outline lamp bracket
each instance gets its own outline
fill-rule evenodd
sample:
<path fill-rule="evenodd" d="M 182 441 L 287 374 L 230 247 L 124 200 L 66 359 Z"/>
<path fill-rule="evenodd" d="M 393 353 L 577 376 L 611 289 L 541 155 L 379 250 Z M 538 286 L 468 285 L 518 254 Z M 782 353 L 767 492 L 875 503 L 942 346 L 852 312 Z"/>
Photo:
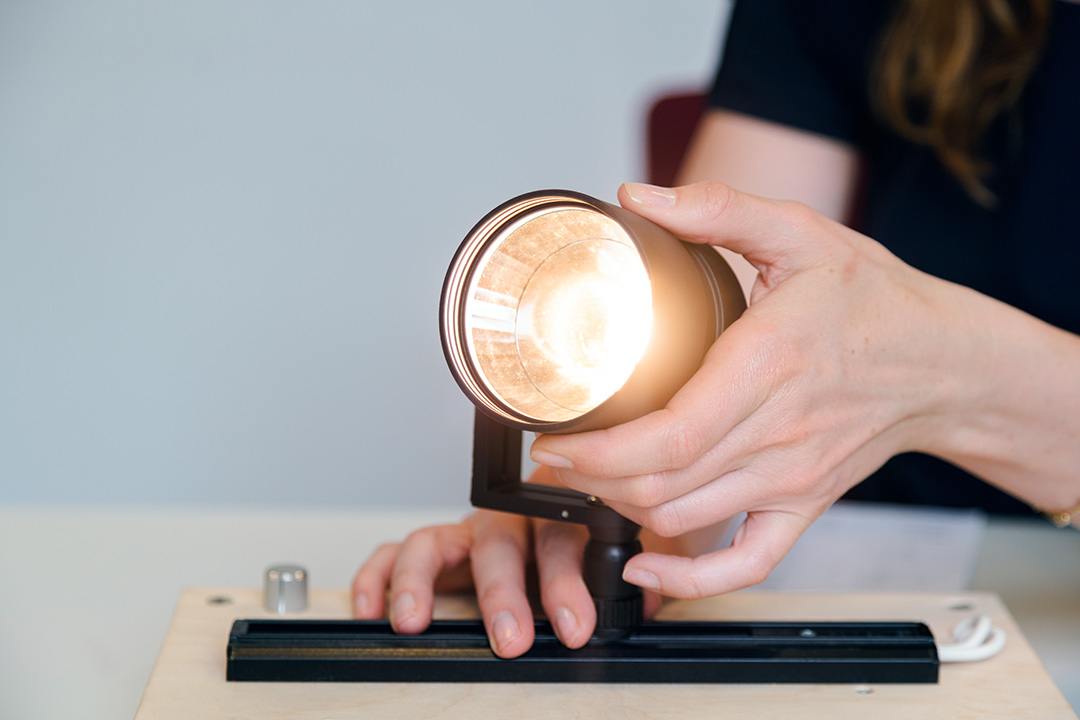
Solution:
<path fill-rule="evenodd" d="M 635 538 L 639 528 L 636 524 L 620 515 L 596 498 L 568 488 L 539 485 L 521 481 L 522 431 L 503 425 L 477 409 L 475 413 L 471 502 L 475 507 L 496 510 L 531 517 L 576 523 L 600 530 L 610 530 L 618 534 L 629 533 Z"/>

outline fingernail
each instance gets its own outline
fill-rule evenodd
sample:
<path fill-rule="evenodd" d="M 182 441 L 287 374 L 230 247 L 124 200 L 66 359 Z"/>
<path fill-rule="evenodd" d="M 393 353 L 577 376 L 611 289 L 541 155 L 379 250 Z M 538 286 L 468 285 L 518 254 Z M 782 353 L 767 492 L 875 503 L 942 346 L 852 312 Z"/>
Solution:
<path fill-rule="evenodd" d="M 396 628 L 416 615 L 417 608 L 415 599 L 411 593 L 406 592 L 398 596 L 393 603 L 391 610 L 391 623 Z"/>
<path fill-rule="evenodd" d="M 369 603 L 367 596 L 363 593 L 358 593 L 354 599 L 354 616 L 361 619 L 367 618 Z"/>
<path fill-rule="evenodd" d="M 521 632 L 517 622 L 513 616 L 509 611 L 501 611 L 494 616 L 492 626 L 492 641 L 498 650 L 503 650 L 511 643 L 519 637 Z"/>
<path fill-rule="evenodd" d="M 533 450 L 530 454 L 531 459 L 538 464 L 553 468 L 562 469 L 573 469 L 573 464 L 569 459 L 549 452 Z"/>
<path fill-rule="evenodd" d="M 674 206 L 676 201 L 676 193 L 674 189 L 639 183 L 626 183 L 624 187 L 629 198 L 636 203 L 649 207 L 660 208 L 670 208 Z"/>
<path fill-rule="evenodd" d="M 565 646 L 575 639 L 579 626 L 576 616 L 567 607 L 560 607 L 556 612 L 553 619 L 556 633 Z"/>
<path fill-rule="evenodd" d="M 650 572 L 644 570 L 633 568 L 624 569 L 623 578 L 628 583 L 647 589 L 660 591 L 660 582 L 657 576 Z"/>

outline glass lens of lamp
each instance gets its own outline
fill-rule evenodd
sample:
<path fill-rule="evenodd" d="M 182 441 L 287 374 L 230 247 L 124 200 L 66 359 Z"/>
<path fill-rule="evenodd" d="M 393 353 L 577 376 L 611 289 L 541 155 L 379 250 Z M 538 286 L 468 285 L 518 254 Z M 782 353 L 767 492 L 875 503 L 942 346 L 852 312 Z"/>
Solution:
<path fill-rule="evenodd" d="M 466 293 L 463 319 L 469 359 L 484 385 L 500 402 L 531 421 L 560 422 L 574 419 L 600 405 L 626 382 L 648 346 L 652 323 L 651 283 L 638 251 L 617 222 L 595 211 L 562 208 L 538 210 L 503 229 L 488 247 Z"/>
<path fill-rule="evenodd" d="M 563 408 L 580 412 L 590 411 L 616 392 L 628 379 L 647 346 L 651 327 L 651 296 L 648 277 L 635 251 L 631 248 L 614 240 L 588 239 L 567 245 L 548 257 L 536 271 L 525 288 L 518 305 L 516 331 L 520 361 L 532 384 L 546 397 Z"/>

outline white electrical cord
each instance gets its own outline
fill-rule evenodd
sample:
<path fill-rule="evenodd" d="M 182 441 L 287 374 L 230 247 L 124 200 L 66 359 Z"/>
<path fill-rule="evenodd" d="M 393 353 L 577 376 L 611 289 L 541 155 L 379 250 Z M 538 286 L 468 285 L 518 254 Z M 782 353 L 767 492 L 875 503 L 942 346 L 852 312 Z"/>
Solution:
<path fill-rule="evenodd" d="M 992 625 L 991 618 L 983 613 L 969 617 L 957 625 L 953 631 L 954 644 L 938 644 L 938 654 L 940 662 L 968 662 L 985 660 L 999 653 L 1006 643 L 1006 636 L 1003 630 Z"/>

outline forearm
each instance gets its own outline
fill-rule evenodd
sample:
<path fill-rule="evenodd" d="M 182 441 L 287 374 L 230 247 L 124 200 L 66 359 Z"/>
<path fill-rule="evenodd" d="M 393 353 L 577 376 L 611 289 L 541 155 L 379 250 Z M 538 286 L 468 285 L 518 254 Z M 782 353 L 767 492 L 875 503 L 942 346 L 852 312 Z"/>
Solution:
<path fill-rule="evenodd" d="M 950 461 L 1040 509 L 1047 511 L 1069 510 L 1080 504 L 1080 337 L 1051 326 L 1027 314 L 965 288 L 947 286 L 941 298 L 952 306 L 940 356 L 941 370 L 953 379 L 943 385 L 948 400 L 938 407 L 924 427 L 919 448 Z"/>
<path fill-rule="evenodd" d="M 830 218 L 842 221 L 850 214 L 856 190 L 858 154 L 851 145 L 784 125 L 720 110 L 710 110 L 703 118 L 679 173 L 678 184 L 683 185 L 706 180 L 721 181 L 744 192 L 770 198 L 796 200 L 804 203 Z"/>
<path fill-rule="evenodd" d="M 843 220 L 849 216 L 856 191 L 858 156 L 854 147 L 800 130 L 759 119 L 720 110 L 710 110 L 703 117 L 680 170 L 677 184 L 685 185 L 701 181 L 720 181 L 746 192 L 769 198 L 797 200 L 834 219 Z M 737 253 L 718 247 L 719 252 L 731 266 L 748 298 L 757 276 L 757 270 Z"/>

